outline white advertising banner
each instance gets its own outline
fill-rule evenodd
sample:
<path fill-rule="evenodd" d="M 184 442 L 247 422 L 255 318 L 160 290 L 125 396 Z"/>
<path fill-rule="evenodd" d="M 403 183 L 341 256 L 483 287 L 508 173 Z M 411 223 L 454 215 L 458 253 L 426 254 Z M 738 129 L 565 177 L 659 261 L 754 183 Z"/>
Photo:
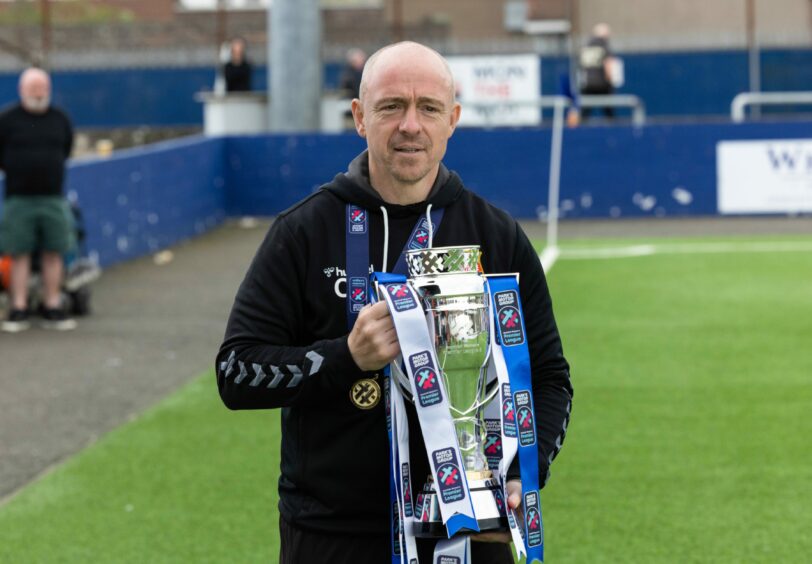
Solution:
<path fill-rule="evenodd" d="M 458 98 L 463 107 L 459 126 L 500 126 L 539 125 L 541 116 L 540 110 L 537 106 L 527 103 L 536 101 L 541 94 L 540 79 L 540 63 L 537 55 L 510 55 L 509 56 L 449 57 L 448 61 L 455 79 Z"/>
<path fill-rule="evenodd" d="M 750 213 L 789 213 L 812 212 L 812 139 L 782 139 L 784 140 L 724 141 L 717 143 L 717 188 L 719 212 L 725 214 Z"/>

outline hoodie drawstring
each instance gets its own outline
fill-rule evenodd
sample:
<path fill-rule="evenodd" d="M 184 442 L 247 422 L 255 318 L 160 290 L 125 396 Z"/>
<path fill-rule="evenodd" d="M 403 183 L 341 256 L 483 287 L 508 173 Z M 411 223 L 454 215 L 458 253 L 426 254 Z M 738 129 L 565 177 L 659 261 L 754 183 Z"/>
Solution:
<path fill-rule="evenodd" d="M 433 225 L 432 220 L 430 214 L 433 204 L 429 203 L 427 207 L 425 212 L 428 225 L 428 247 L 430 250 L 433 246 Z"/>
<path fill-rule="evenodd" d="M 383 215 L 384 227 L 383 259 L 382 272 L 387 272 L 388 250 L 388 238 L 389 234 L 388 221 L 388 214 L 386 209 L 384 206 L 380 206 Z"/>
<path fill-rule="evenodd" d="M 383 205 L 378 208 L 381 210 L 383 218 L 384 228 L 383 255 L 382 272 L 387 272 L 388 254 L 388 245 L 389 233 L 388 214 L 387 210 Z M 433 204 L 428 204 L 425 213 L 428 226 L 428 249 L 433 248 L 433 225 L 431 216 L 431 212 Z"/>

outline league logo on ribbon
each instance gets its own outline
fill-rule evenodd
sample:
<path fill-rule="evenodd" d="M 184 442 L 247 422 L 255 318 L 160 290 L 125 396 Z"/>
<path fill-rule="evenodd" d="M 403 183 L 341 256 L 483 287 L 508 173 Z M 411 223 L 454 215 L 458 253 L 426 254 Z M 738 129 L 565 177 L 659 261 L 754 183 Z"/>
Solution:
<path fill-rule="evenodd" d="M 394 283 L 386 286 L 387 291 L 391 297 L 392 303 L 396 311 L 400 312 L 416 308 L 418 304 L 410 288 L 406 284 Z"/>
<path fill-rule="evenodd" d="M 499 420 L 485 419 L 484 421 L 486 430 L 486 434 L 484 448 L 484 452 L 487 459 L 489 468 L 494 470 L 498 469 L 502 458 L 502 447 L 501 428 Z"/>
<path fill-rule="evenodd" d="M 415 388 L 419 402 L 422 407 L 429 407 L 441 403 L 443 399 L 440 384 L 439 376 L 433 364 L 432 358 L 428 351 L 422 351 L 409 357 L 409 363 L 415 382 Z"/>
<path fill-rule="evenodd" d="M 513 290 L 499 292 L 495 294 L 495 299 L 497 306 L 497 319 L 503 346 L 515 346 L 525 344 L 525 339 L 524 328 L 518 306 L 518 297 L 517 292 Z"/>
<path fill-rule="evenodd" d="M 505 504 L 503 496 L 501 489 L 495 489 L 494 492 L 494 497 L 498 508 L 500 512 L 505 511 Z"/>
<path fill-rule="evenodd" d="M 502 426 L 505 436 L 513 438 L 517 437 L 516 420 L 516 414 L 513 400 L 510 392 L 510 388 L 509 384 L 503 384 L 502 393 L 503 400 L 502 411 Z"/>
<path fill-rule="evenodd" d="M 348 290 L 351 301 L 351 308 L 353 312 L 359 312 L 367 302 L 367 279 L 362 277 L 351 277 L 349 280 L 349 286 Z"/>
<path fill-rule="evenodd" d="M 423 513 L 423 507 L 424 495 L 422 492 L 418 494 L 414 508 L 414 514 L 420 521 Z"/>
<path fill-rule="evenodd" d="M 424 217 L 417 228 L 416 228 L 407 244 L 407 248 L 414 250 L 425 249 L 428 245 L 429 236 L 428 229 L 428 222 Z"/>
<path fill-rule="evenodd" d="M 516 527 L 516 521 L 514 517 L 514 514 L 512 510 L 508 510 L 510 511 L 507 511 L 507 516 L 510 529 Z M 524 536 L 523 530 L 522 532 L 522 536 Z"/>
<path fill-rule="evenodd" d="M 390 396 L 391 392 L 390 383 L 390 378 L 384 378 L 383 384 L 384 384 L 385 411 L 387 432 L 391 432 L 392 428 L 391 413 Z"/>
<path fill-rule="evenodd" d="M 426 503 L 424 498 L 421 502 L 420 521 L 425 522 L 429 521 L 430 517 L 430 512 L 431 510 L 430 503 Z"/>
<path fill-rule="evenodd" d="M 440 495 L 444 503 L 452 503 L 465 499 L 466 494 L 463 485 L 463 477 L 453 448 L 445 448 L 433 452 L 432 456 L 437 472 L 438 484 Z"/>
<path fill-rule="evenodd" d="M 516 409 L 519 433 L 519 441 L 521 446 L 527 446 L 535 444 L 536 440 L 535 429 L 530 393 L 526 391 L 522 391 L 514 393 L 514 402 Z"/>
<path fill-rule="evenodd" d="M 407 517 L 413 517 L 413 509 L 411 497 L 411 487 L 409 477 L 409 467 L 408 463 L 403 463 L 401 469 L 404 506 L 404 515 Z"/>
<path fill-rule="evenodd" d="M 541 545 L 543 541 L 543 529 L 541 519 L 541 514 L 539 504 L 539 499 L 537 491 L 526 492 L 524 497 L 525 507 L 525 521 L 527 532 L 527 545 L 532 547 Z"/>
<path fill-rule="evenodd" d="M 350 234 L 362 234 L 366 233 L 366 212 L 364 209 L 357 206 L 351 205 L 348 214 L 348 229 Z"/>
<path fill-rule="evenodd" d="M 392 533 L 393 545 L 393 553 L 397 555 L 401 555 L 401 543 L 400 534 L 401 530 L 400 523 L 400 515 L 397 502 L 394 502 L 392 508 L 392 514 L 393 518 L 392 525 L 393 535 Z"/>

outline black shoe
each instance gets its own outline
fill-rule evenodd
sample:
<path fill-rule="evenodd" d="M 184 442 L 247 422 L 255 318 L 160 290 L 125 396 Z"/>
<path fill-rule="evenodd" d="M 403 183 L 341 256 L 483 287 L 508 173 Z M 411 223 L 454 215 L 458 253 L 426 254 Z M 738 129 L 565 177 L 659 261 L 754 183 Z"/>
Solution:
<path fill-rule="evenodd" d="M 74 330 L 78 325 L 75 320 L 67 316 L 67 314 L 60 308 L 44 308 L 41 310 L 42 322 L 42 328 L 61 331 Z"/>
<path fill-rule="evenodd" d="M 30 328 L 29 315 L 27 310 L 15 309 L 11 309 L 7 318 L 7 319 L 2 322 L 2 331 L 12 333 L 16 333 L 24 331 Z"/>

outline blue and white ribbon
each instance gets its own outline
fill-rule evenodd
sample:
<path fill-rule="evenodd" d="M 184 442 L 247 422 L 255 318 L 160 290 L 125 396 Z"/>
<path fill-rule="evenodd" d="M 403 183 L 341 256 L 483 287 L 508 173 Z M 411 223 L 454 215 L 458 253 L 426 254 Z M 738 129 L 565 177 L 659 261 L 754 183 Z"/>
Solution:
<path fill-rule="evenodd" d="M 503 487 L 506 487 L 505 474 L 513 458 L 508 452 L 514 448 L 518 449 L 522 488 L 522 519 L 519 523 L 515 512 L 509 511 L 508 518 L 516 548 L 523 545 L 529 563 L 543 560 L 543 529 L 539 488 L 538 449 L 529 352 L 520 296 L 517 275 L 489 275 L 487 278 L 493 313 L 493 323 L 496 328 L 492 365 L 497 372 L 500 386 L 503 459 L 499 469 Z M 517 537 L 516 528 L 520 528 L 522 543 Z"/>
<path fill-rule="evenodd" d="M 372 278 L 379 284 L 380 292 L 388 303 L 400 344 L 404 368 L 408 376 L 435 484 L 443 522 L 450 537 L 465 527 L 473 532 L 479 531 L 472 504 L 466 477 L 449 408 L 447 394 L 443 384 L 438 363 L 418 295 L 402 276 L 396 280 L 394 275 L 375 273 Z"/>

